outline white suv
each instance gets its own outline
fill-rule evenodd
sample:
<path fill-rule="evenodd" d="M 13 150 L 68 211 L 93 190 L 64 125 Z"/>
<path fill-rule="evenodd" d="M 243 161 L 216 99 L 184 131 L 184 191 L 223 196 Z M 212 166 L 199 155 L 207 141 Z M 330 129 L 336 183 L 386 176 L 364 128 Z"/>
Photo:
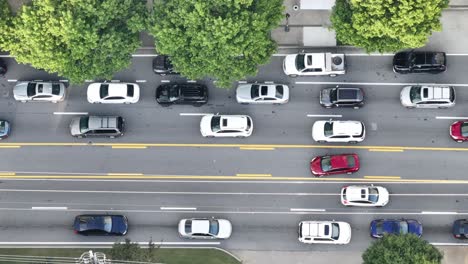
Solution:
<path fill-rule="evenodd" d="M 402 105 L 408 108 L 447 108 L 455 106 L 455 91 L 453 87 L 447 86 L 430 86 L 424 85 L 422 86 L 407 86 L 403 88 L 400 94 L 400 100 Z"/>
<path fill-rule="evenodd" d="M 338 142 L 353 143 L 362 142 L 365 138 L 365 127 L 363 123 L 359 121 L 345 121 L 321 120 L 314 123 L 312 129 L 312 136 L 315 141 L 320 142 Z"/>
<path fill-rule="evenodd" d="M 341 203 L 346 206 L 374 207 L 381 207 L 386 205 L 389 201 L 389 193 L 387 189 L 383 187 L 370 185 L 371 186 L 363 186 L 355 185 L 351 186 L 343 187 L 341 191 Z"/>
<path fill-rule="evenodd" d="M 251 117 L 246 115 L 217 115 L 210 114 L 202 117 L 200 124 L 200 130 L 203 137 L 235 137 L 242 138 L 247 137 L 251 135 L 253 130 L 253 123 Z"/>
<path fill-rule="evenodd" d="M 299 241 L 303 243 L 310 244 L 348 244 L 351 239 L 351 227 L 348 223 L 344 222 L 332 221 L 303 221 L 299 223 Z"/>

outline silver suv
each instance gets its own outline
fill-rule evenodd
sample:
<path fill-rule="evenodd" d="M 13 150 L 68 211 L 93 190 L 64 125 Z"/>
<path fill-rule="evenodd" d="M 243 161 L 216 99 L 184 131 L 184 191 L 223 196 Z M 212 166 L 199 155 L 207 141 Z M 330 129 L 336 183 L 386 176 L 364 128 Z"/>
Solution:
<path fill-rule="evenodd" d="M 79 137 L 79 138 L 86 137 L 94 136 L 99 137 L 108 137 L 112 138 L 124 135 L 123 134 L 124 128 L 124 119 L 119 116 L 84 116 L 82 117 L 74 118 L 70 125 L 70 129 L 72 136 Z"/>
<path fill-rule="evenodd" d="M 402 105 L 408 108 L 447 108 L 455 106 L 455 92 L 453 87 L 447 86 L 440 86 L 416 85 L 414 86 L 407 86 L 402 89 L 400 96 L 400 98 Z"/>

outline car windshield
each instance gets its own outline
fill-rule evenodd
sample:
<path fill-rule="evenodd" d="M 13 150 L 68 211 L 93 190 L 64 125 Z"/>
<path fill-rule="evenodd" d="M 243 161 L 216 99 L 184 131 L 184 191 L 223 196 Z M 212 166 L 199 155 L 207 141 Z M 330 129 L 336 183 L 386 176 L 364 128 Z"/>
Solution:
<path fill-rule="evenodd" d="M 327 137 L 329 137 L 333 135 L 333 122 L 326 122 L 324 126 L 324 135 Z"/>
<path fill-rule="evenodd" d="M 330 101 L 333 102 L 337 101 L 337 97 L 338 89 L 332 89 L 330 92 Z"/>
<path fill-rule="evenodd" d="M 108 96 L 108 92 L 109 84 L 101 84 L 100 89 L 100 98 L 104 98 Z"/>
<path fill-rule="evenodd" d="M 303 71 L 301 70 L 305 69 L 305 54 L 298 54 L 296 58 L 296 69 L 299 71 Z"/>
<path fill-rule="evenodd" d="M 321 167 L 324 172 L 329 171 L 332 169 L 331 163 L 331 159 L 330 156 L 326 156 L 321 159 Z"/>
<path fill-rule="evenodd" d="M 52 86 L 52 94 L 57 95 L 61 94 L 60 93 L 60 84 L 56 83 L 53 83 Z"/>
<path fill-rule="evenodd" d="M 376 225 L 376 233 L 378 234 L 382 234 L 383 232 L 383 222 L 377 222 Z"/>
<path fill-rule="evenodd" d="M 468 122 L 466 122 L 462 124 L 461 127 L 461 133 L 463 137 L 468 137 Z"/>
<path fill-rule="evenodd" d="M 80 128 L 80 132 L 84 133 L 84 132 L 88 131 L 89 127 L 88 128 L 89 121 L 89 117 L 82 117 L 81 119 L 80 117 L 79 128 Z"/>
<path fill-rule="evenodd" d="M 277 85 L 276 88 L 276 92 L 275 94 L 276 98 L 280 98 L 279 99 L 283 98 L 284 89 L 282 85 Z"/>
<path fill-rule="evenodd" d="M 209 233 L 213 235 L 217 235 L 219 232 L 219 224 L 217 220 L 210 220 L 210 222 Z"/>
<path fill-rule="evenodd" d="M 371 188 L 368 188 L 369 193 L 368 196 L 368 200 L 373 203 L 376 203 L 378 201 L 378 197 L 379 193 L 378 194 L 378 189 L 374 187 L 369 187 Z"/>
<path fill-rule="evenodd" d="M 35 83 L 32 82 L 27 84 L 27 95 L 28 97 L 32 97 L 32 96 L 36 95 L 36 83 Z"/>
<path fill-rule="evenodd" d="M 5 133 L 6 124 L 5 121 L 0 121 L 0 133 Z"/>
<path fill-rule="evenodd" d="M 190 234 L 192 231 L 192 220 L 186 220 L 184 227 L 185 231 L 185 233 Z"/>
<path fill-rule="evenodd" d="M 255 98 L 259 97 L 259 85 L 252 85 L 251 90 L 251 98 Z"/>
<path fill-rule="evenodd" d="M 168 92 L 169 98 L 170 101 L 174 101 L 178 100 L 179 96 L 179 89 L 176 87 L 170 87 Z"/>
<path fill-rule="evenodd" d="M 220 116 L 213 116 L 211 120 L 211 129 L 213 132 L 217 132 L 221 130 L 220 124 L 221 118 Z"/>
<path fill-rule="evenodd" d="M 339 236 L 339 231 L 340 233 L 339 226 L 337 223 L 332 223 L 332 236 L 331 234 L 332 239 L 337 240 L 338 240 Z"/>
<path fill-rule="evenodd" d="M 347 165 L 348 163 L 348 168 L 352 168 L 355 167 L 355 161 L 354 156 L 350 155 L 348 155 L 347 157 L 346 155 Z"/>
<path fill-rule="evenodd" d="M 110 216 L 104 216 L 103 219 L 103 228 L 106 232 L 110 233 L 112 230 L 112 217 Z"/>
<path fill-rule="evenodd" d="M 400 234 L 404 234 L 408 233 L 408 225 L 406 221 L 401 221 L 399 224 L 399 232 Z"/>
<path fill-rule="evenodd" d="M 421 87 L 419 86 L 412 86 L 410 90 L 410 98 L 411 102 L 416 103 L 421 101 Z"/>

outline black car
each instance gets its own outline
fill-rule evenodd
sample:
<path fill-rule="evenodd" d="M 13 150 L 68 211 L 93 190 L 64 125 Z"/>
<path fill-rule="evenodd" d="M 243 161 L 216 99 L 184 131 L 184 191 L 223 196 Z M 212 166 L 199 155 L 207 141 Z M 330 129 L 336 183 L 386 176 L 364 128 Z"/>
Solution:
<path fill-rule="evenodd" d="M 461 239 L 467 239 L 468 237 L 468 219 L 460 219 L 455 221 L 454 221 L 452 229 L 453 236 L 456 238 Z"/>
<path fill-rule="evenodd" d="M 328 108 L 337 107 L 352 107 L 356 109 L 362 107 L 364 104 L 364 91 L 360 88 L 345 88 L 336 86 L 338 87 L 332 88 L 326 88 L 321 91 L 320 96 L 320 104 L 324 107 Z"/>
<path fill-rule="evenodd" d="M 0 58 L 0 76 L 4 76 L 6 74 L 7 70 L 7 66 L 5 62 Z"/>
<path fill-rule="evenodd" d="M 169 74 L 178 74 L 178 73 L 174 71 L 173 66 L 171 62 L 169 57 L 165 55 L 160 55 L 153 59 L 153 70 L 155 73 L 163 76 Z"/>
<path fill-rule="evenodd" d="M 446 54 L 443 52 L 436 52 L 414 51 L 409 51 L 405 52 L 400 52 L 395 55 L 393 61 L 393 68 L 394 72 L 403 74 L 408 73 L 433 73 L 433 74 L 445 72 L 446 70 Z"/>
<path fill-rule="evenodd" d="M 164 106 L 168 106 L 172 104 L 187 104 L 196 106 L 200 106 L 208 102 L 208 88 L 204 85 L 192 83 L 185 83 L 183 84 L 164 84 L 157 87 L 156 92 L 156 100 L 160 105 Z"/>
<path fill-rule="evenodd" d="M 103 236 L 107 235 L 122 236 L 126 234 L 128 230 L 128 221 L 126 216 L 120 215 L 106 215 L 93 214 L 89 215 L 82 215 L 76 216 L 73 227 L 75 233 L 83 235 L 99 235 Z"/>

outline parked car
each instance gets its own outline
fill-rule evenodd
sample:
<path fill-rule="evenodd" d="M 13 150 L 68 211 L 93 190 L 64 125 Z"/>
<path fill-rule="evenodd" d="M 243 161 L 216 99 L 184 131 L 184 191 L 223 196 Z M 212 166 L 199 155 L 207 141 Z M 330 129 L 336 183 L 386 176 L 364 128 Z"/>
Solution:
<path fill-rule="evenodd" d="M 238 103 L 245 104 L 286 104 L 289 100 L 289 88 L 287 85 L 277 84 L 260 84 L 254 83 L 252 84 L 242 84 L 237 87 L 236 92 L 236 98 Z"/>
<path fill-rule="evenodd" d="M 8 71 L 6 63 L 0 58 L 0 77 L 3 77 L 7 72 Z"/>
<path fill-rule="evenodd" d="M 385 234 L 395 234 L 395 235 L 411 233 L 421 237 L 423 232 L 423 228 L 421 223 L 419 221 L 410 219 L 379 219 L 371 221 L 370 228 L 371 236 L 375 238 L 381 238 Z"/>
<path fill-rule="evenodd" d="M 389 193 L 387 189 L 383 187 L 379 186 L 369 185 L 371 186 L 363 185 L 353 185 L 341 188 L 341 203 L 346 206 L 374 207 L 381 207 L 386 205 L 389 201 Z"/>
<path fill-rule="evenodd" d="M 252 134 L 253 128 L 253 123 L 251 117 L 246 115 L 223 115 L 215 114 L 217 115 L 210 114 L 202 117 L 200 124 L 200 130 L 203 137 L 236 137 L 241 138 L 248 137 Z"/>
<path fill-rule="evenodd" d="M 232 226 L 230 221 L 224 219 L 208 218 L 194 218 L 190 219 L 183 219 L 179 221 L 178 227 L 179 235 L 184 238 L 197 239 L 226 239 L 230 237 L 232 232 Z"/>
<path fill-rule="evenodd" d="M 283 62 L 283 69 L 285 74 L 291 77 L 302 76 L 320 76 L 327 75 L 333 77 L 339 75 L 345 74 L 346 70 L 345 55 L 343 54 L 335 54 L 327 52 L 323 53 L 309 53 L 291 54 L 286 56 Z"/>
<path fill-rule="evenodd" d="M 132 83 L 109 83 L 105 82 L 103 83 L 93 83 L 88 86 L 87 93 L 87 98 L 89 103 L 115 104 L 130 104 L 139 102 L 140 92 L 140 88 L 138 84 Z"/>
<path fill-rule="evenodd" d="M 90 214 L 88 215 L 82 215 L 76 216 L 73 227 L 75 233 L 83 235 L 95 235 L 102 236 L 106 235 L 123 236 L 127 233 L 128 229 L 128 221 L 126 216 L 122 215 L 116 215 L 94 214 Z"/>
<path fill-rule="evenodd" d="M 422 86 L 417 85 L 415 86 L 407 86 L 402 89 L 400 95 L 401 104 L 408 108 L 447 108 L 455 106 L 455 91 L 453 87 L 447 86 L 430 86 L 426 85 Z"/>
<path fill-rule="evenodd" d="M 153 59 L 153 71 L 157 74 L 164 76 L 168 74 L 173 74 L 171 75 L 180 74 L 176 72 L 175 72 L 172 64 L 170 60 L 169 56 L 163 55 L 159 55 Z"/>
<path fill-rule="evenodd" d="M 344 222 L 334 221 L 303 221 L 299 223 L 299 241 L 303 243 L 310 244 L 348 244 L 351 239 L 351 227 L 348 223 Z"/>
<path fill-rule="evenodd" d="M 70 125 L 70 129 L 71 135 L 79 138 L 86 137 L 108 137 L 112 138 L 124 135 L 124 119 L 119 116 L 83 116 L 79 117 L 73 118 Z"/>
<path fill-rule="evenodd" d="M 341 155 L 336 155 L 318 156 L 313 158 L 310 163 L 310 167 L 312 174 L 317 177 L 329 175 L 340 174 L 350 174 L 358 171 L 360 167 L 359 159 L 357 154 L 339 154 Z"/>
<path fill-rule="evenodd" d="M 0 120 L 0 139 L 4 139 L 8 137 L 10 133 L 11 127 L 9 122 L 4 120 Z"/>
<path fill-rule="evenodd" d="M 320 142 L 338 142 L 353 143 L 362 142 L 365 138 L 365 127 L 363 123 L 359 121 L 347 121 L 321 120 L 314 123 L 312 129 L 312 136 L 315 141 Z"/>
<path fill-rule="evenodd" d="M 468 121 L 456 121 L 458 122 L 454 122 L 450 127 L 450 131 L 449 132 L 452 139 L 458 142 L 461 142 L 468 141 Z"/>
<path fill-rule="evenodd" d="M 327 88 L 323 89 L 320 93 L 320 104 L 324 107 L 328 108 L 337 107 L 353 107 L 354 109 L 358 109 L 364 105 L 364 91 L 360 88 L 352 88 L 338 87 L 333 88 Z"/>
<path fill-rule="evenodd" d="M 26 82 L 18 82 L 13 89 L 13 95 L 15 100 L 20 101 L 24 103 L 30 101 L 34 101 L 49 102 L 56 103 L 64 100 L 66 94 L 65 85 L 60 82 L 41 82 L 30 81 Z"/>
<path fill-rule="evenodd" d="M 468 219 L 459 219 L 453 222 L 452 231 L 454 237 L 460 239 L 468 239 Z"/>
<path fill-rule="evenodd" d="M 394 55 L 393 62 L 393 68 L 394 72 L 402 74 L 409 73 L 440 73 L 445 72 L 447 68 L 446 65 L 447 61 L 446 58 L 446 54 L 443 52 L 414 51 L 405 51 L 403 52 L 399 52 Z"/>
<path fill-rule="evenodd" d="M 200 106 L 208 102 L 208 89 L 205 85 L 188 83 L 182 84 L 164 84 L 157 87 L 156 92 L 156 100 L 160 105 L 164 106 L 168 106 L 172 104 L 187 104 L 196 106 Z"/>

